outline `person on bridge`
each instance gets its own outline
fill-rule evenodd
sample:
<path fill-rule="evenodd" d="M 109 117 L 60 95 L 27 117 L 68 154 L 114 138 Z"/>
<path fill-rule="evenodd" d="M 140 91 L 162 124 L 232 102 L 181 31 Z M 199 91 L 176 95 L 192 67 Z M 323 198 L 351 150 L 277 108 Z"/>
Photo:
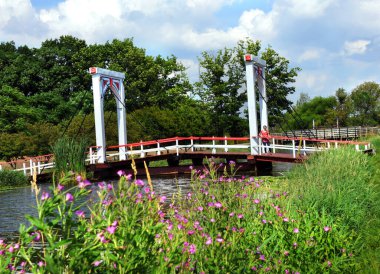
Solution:
<path fill-rule="evenodd" d="M 264 153 L 270 153 L 270 144 L 269 137 L 270 139 L 270 134 L 269 130 L 268 130 L 266 125 L 264 125 L 262 130 L 260 131 L 259 136 L 262 140 L 263 148 Z"/>

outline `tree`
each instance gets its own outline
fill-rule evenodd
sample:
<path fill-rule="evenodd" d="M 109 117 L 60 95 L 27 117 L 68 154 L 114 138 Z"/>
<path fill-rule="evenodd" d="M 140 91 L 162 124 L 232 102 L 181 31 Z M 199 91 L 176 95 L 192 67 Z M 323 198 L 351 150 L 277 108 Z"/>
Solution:
<path fill-rule="evenodd" d="M 196 85 L 196 91 L 198 95 L 208 106 L 212 120 L 213 126 L 216 127 L 216 133 L 219 135 L 227 132 L 234 135 L 244 134 L 241 127 L 241 109 L 246 101 L 245 70 L 244 53 L 253 54 L 265 60 L 267 64 L 266 73 L 263 77 L 265 81 L 267 90 L 269 118 L 271 125 L 276 117 L 282 117 L 282 112 L 289 108 L 291 102 L 286 97 L 290 94 L 294 93 L 295 89 L 291 84 L 295 82 L 295 78 L 300 68 L 289 68 L 289 62 L 286 58 L 282 57 L 270 47 L 260 53 L 261 47 L 261 42 L 249 39 L 238 41 L 237 46 L 232 49 L 226 48 L 215 53 L 211 52 L 203 52 L 201 58 L 199 58 L 201 69 L 200 80 Z"/>
<path fill-rule="evenodd" d="M 380 85 L 374 82 L 365 82 L 358 86 L 351 92 L 350 99 L 352 103 L 353 113 L 352 122 L 357 125 L 368 126 L 372 126 L 380 124 Z"/>

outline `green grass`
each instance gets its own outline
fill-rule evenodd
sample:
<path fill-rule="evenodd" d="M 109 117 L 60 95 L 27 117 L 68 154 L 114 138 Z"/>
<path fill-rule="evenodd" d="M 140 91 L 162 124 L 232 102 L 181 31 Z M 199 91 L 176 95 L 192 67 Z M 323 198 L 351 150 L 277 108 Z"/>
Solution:
<path fill-rule="evenodd" d="M 380 183 L 380 174 L 379 169 L 380 159 L 380 155 L 370 156 L 355 151 L 349 148 L 342 148 L 314 155 L 303 165 L 298 166 L 291 171 L 288 175 L 288 189 L 291 194 L 296 205 L 306 211 L 312 208 L 320 212 L 325 212 L 330 216 L 337 220 L 341 220 L 347 227 L 357 233 L 357 245 L 358 259 L 361 263 L 362 267 L 361 272 L 368 273 L 375 273 L 380 267 L 380 193 L 379 189 Z M 374 146 L 380 150 L 380 138 L 376 138 L 371 140 Z"/>
<path fill-rule="evenodd" d="M 1 170 L 0 173 L 0 189 L 4 190 L 7 189 L 20 186 L 24 186 L 29 184 L 29 181 L 27 177 L 21 172 L 14 171 L 10 170 Z"/>

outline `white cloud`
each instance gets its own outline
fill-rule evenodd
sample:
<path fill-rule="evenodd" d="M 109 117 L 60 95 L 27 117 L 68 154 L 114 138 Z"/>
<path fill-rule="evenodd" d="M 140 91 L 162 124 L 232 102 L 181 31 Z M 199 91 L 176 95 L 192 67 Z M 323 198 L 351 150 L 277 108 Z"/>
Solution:
<path fill-rule="evenodd" d="M 322 54 L 322 50 L 321 49 L 317 49 L 313 48 L 315 49 L 308 49 L 303 52 L 298 58 L 299 62 L 314 60 L 320 58 Z"/>
<path fill-rule="evenodd" d="M 368 40 L 358 40 L 354 41 L 346 41 L 344 44 L 344 50 L 347 55 L 359 54 L 363 54 L 366 52 L 367 48 L 367 47 L 371 42 Z"/>
<path fill-rule="evenodd" d="M 335 0 L 289 0 L 283 1 L 280 0 L 275 2 L 275 8 L 276 8 L 285 12 L 289 12 L 292 16 L 309 18 L 313 18 L 322 16 L 330 6 L 336 2 Z"/>

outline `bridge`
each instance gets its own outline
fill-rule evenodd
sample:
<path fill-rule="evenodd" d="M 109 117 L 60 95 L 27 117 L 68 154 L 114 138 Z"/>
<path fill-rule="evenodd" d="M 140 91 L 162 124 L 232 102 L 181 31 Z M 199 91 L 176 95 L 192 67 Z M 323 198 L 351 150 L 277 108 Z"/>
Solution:
<path fill-rule="evenodd" d="M 307 158 L 310 153 L 336 148 L 341 145 L 352 146 L 359 151 L 366 151 L 371 148 L 369 142 L 363 142 L 336 140 L 333 135 L 331 139 L 326 140 L 319 138 L 319 134 L 303 136 L 302 131 L 298 137 L 295 133 L 292 137 L 275 135 L 271 136 L 270 153 L 264 153 L 262 141 L 259 135 L 259 129 L 268 124 L 267 98 L 265 80 L 266 61 L 247 53 L 244 57 L 246 68 L 246 81 L 248 103 L 249 137 L 177 137 L 133 143 L 127 143 L 127 134 L 125 96 L 123 81 L 125 77 L 123 73 L 95 67 L 90 67 L 89 72 L 92 76 L 92 86 L 94 105 L 94 110 L 96 141 L 96 145 L 89 148 L 86 161 L 88 169 L 95 173 L 100 172 L 112 172 L 116 170 L 129 168 L 133 158 L 138 167 L 160 160 L 166 160 L 169 166 L 178 172 L 182 169 L 179 164 L 181 160 L 191 160 L 193 165 L 201 165 L 204 158 L 217 158 L 225 164 L 232 162 L 238 163 L 241 168 L 254 169 L 266 163 L 279 162 L 301 162 Z M 105 92 L 111 92 L 116 100 L 116 104 L 119 145 L 106 146 L 103 105 Z M 22 171 L 25 175 L 44 174 L 54 167 L 54 155 L 43 155 L 29 158 L 15 171 Z M 259 94 L 259 109 L 257 110 L 256 94 Z M 261 119 L 258 124 L 258 115 Z M 0 164 L 0 169 L 4 168 Z"/>
<path fill-rule="evenodd" d="M 191 160 L 191 164 L 195 166 L 199 166 L 203 164 L 203 158 L 212 158 L 219 159 L 220 162 L 227 164 L 232 161 L 243 170 L 254 170 L 257 166 L 265 163 L 278 162 L 291 162 L 296 163 L 304 161 L 312 153 L 319 152 L 330 149 L 334 149 L 343 146 L 349 146 L 357 151 L 366 152 L 372 148 L 369 142 L 316 139 L 297 137 L 271 136 L 270 153 L 265 153 L 260 137 L 256 137 L 259 141 L 256 148 L 259 154 L 252 155 L 250 152 L 250 138 L 246 137 L 177 137 L 133 143 L 122 145 L 123 150 L 120 150 L 120 145 L 109 146 L 103 150 L 106 152 L 106 161 L 99 161 L 101 157 L 98 152 L 100 147 L 94 146 L 89 147 L 86 160 L 88 169 L 96 173 L 103 172 L 116 174 L 116 171 L 121 169 L 126 170 L 130 169 L 132 158 L 136 163 L 137 167 L 143 167 L 144 160 L 148 166 L 151 162 L 166 160 L 169 168 L 156 168 L 158 174 L 167 173 L 186 173 L 190 172 L 189 165 L 181 166 L 179 161 L 186 160 Z M 54 155 L 50 154 L 25 159 L 22 163 L 22 166 L 14 170 L 23 172 L 26 176 L 31 176 L 36 173 L 41 174 L 48 172 L 54 168 Z M 155 172 L 155 168 L 151 168 L 153 175 Z M 145 173 L 142 168 L 141 173 Z"/>

